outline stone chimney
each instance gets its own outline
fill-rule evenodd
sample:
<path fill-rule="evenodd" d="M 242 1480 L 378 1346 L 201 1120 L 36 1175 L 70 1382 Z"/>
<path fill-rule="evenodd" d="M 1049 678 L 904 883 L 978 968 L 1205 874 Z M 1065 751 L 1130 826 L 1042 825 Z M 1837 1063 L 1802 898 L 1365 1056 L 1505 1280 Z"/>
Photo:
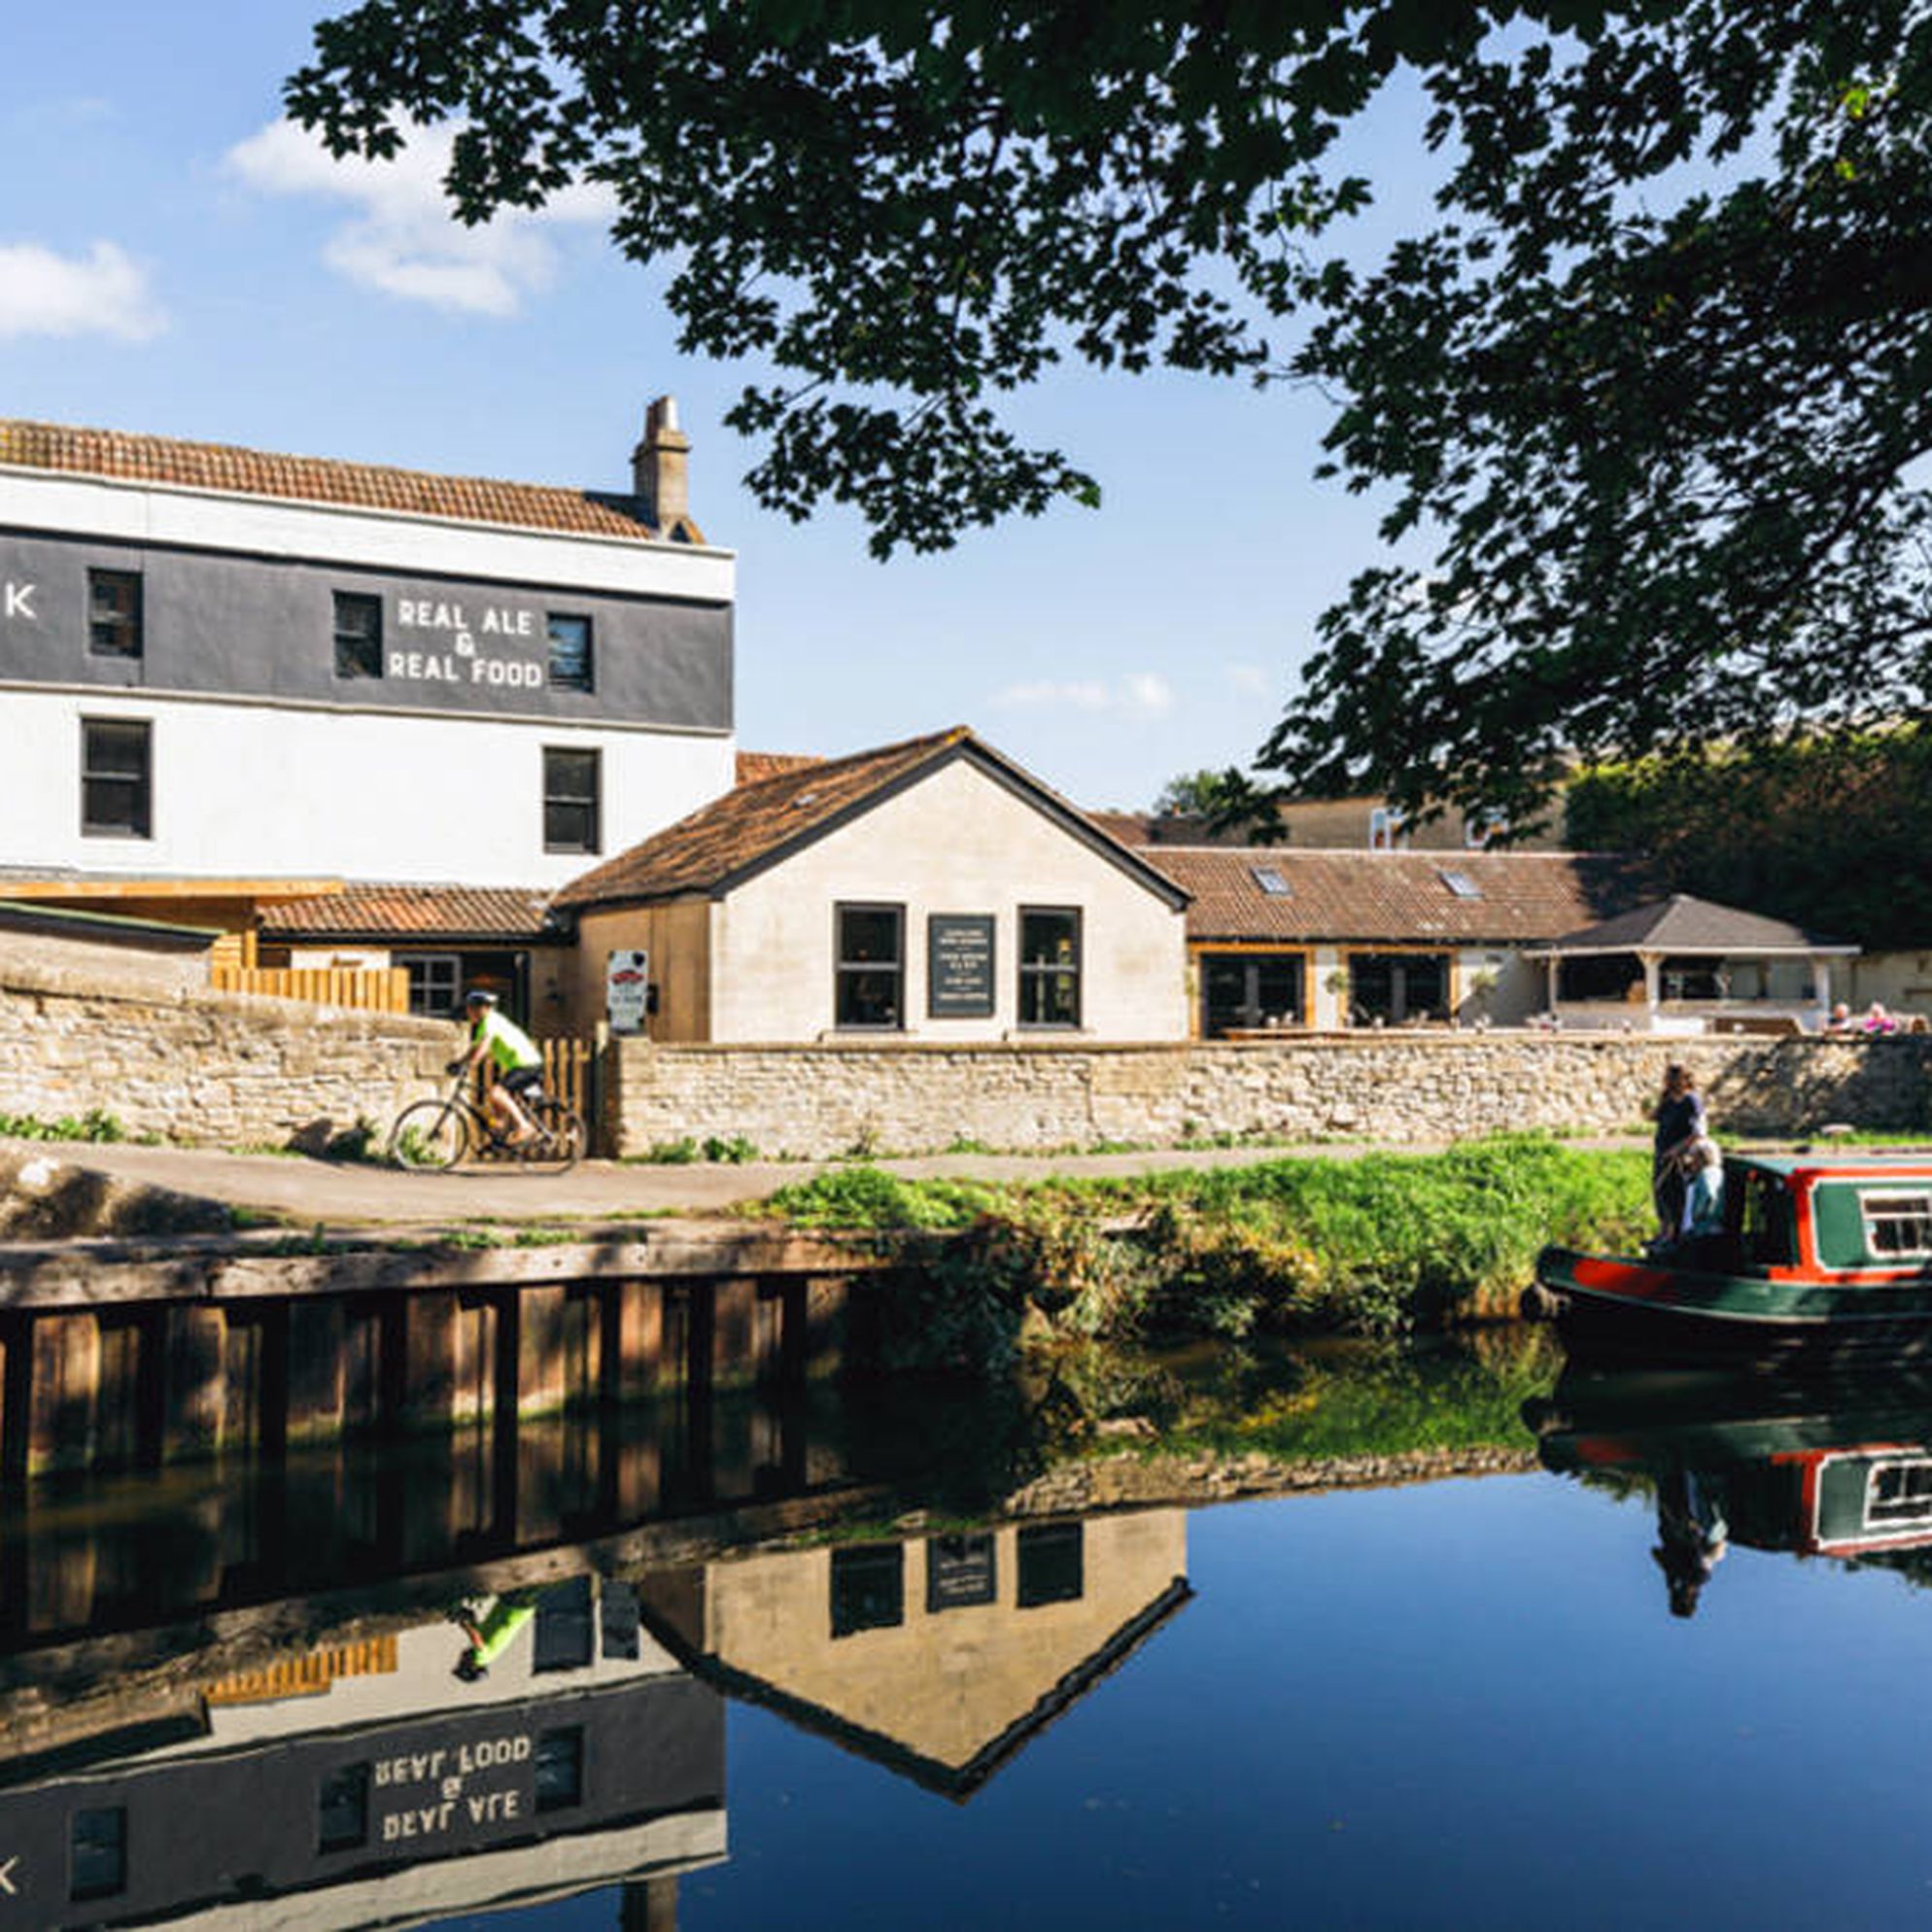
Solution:
<path fill-rule="evenodd" d="M 680 524 L 689 525 L 688 481 L 687 472 L 690 442 L 678 427 L 675 398 L 666 395 L 648 404 L 642 438 L 632 454 L 635 496 L 639 500 L 644 519 L 663 536 L 671 536 Z"/>

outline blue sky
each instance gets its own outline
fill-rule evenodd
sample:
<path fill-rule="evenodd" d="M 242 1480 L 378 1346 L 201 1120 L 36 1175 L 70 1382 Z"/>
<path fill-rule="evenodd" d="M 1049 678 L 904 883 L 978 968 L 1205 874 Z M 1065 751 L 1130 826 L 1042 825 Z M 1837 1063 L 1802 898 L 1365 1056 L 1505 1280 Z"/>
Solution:
<path fill-rule="evenodd" d="M 616 257 L 591 205 L 468 236 L 442 220 L 424 163 L 381 176 L 330 168 L 279 122 L 279 79 L 304 57 L 316 6 L 282 0 L 188 0 L 172 7 L 95 0 L 82 7 L 9 9 L 0 42 L 9 80 L 0 110 L 0 413 L 292 451 L 590 487 L 622 488 L 647 398 L 674 392 L 693 443 L 693 510 L 708 537 L 739 552 L 738 734 L 746 747 L 836 753 L 964 721 L 1085 805 L 1144 806 L 1176 772 L 1246 761 L 1277 715 L 1319 611 L 1377 551 L 1369 510 L 1311 475 L 1327 407 L 1314 396 L 1177 377 L 1131 379 L 1068 371 L 1017 402 L 1016 425 L 1100 476 L 1106 501 L 972 535 L 948 556 L 873 561 L 856 518 L 832 512 L 798 527 L 761 510 L 738 482 L 755 457 L 719 425 L 742 373 L 675 356 L 652 274 Z"/>

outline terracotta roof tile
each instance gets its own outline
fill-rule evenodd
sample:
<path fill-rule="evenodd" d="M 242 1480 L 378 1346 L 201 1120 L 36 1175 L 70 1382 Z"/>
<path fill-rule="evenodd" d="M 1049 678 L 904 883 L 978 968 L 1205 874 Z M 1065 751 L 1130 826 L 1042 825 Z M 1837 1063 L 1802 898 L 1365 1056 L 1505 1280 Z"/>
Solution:
<path fill-rule="evenodd" d="M 1190 940 L 1255 940 L 1474 944 L 1542 941 L 1623 910 L 1643 897 L 1641 874 L 1631 861 L 1605 855 L 1534 852 L 1383 852 L 1259 847 L 1142 847 L 1142 854 L 1193 895 L 1187 921 Z M 1278 875 L 1286 893 L 1267 892 L 1257 874 Z M 1459 893 L 1448 881 L 1452 875 L 1466 880 L 1474 894 Z"/>
<path fill-rule="evenodd" d="M 822 760 L 743 784 L 569 883 L 555 896 L 554 905 L 571 907 L 664 898 L 710 890 L 745 867 L 814 832 L 943 752 L 972 740 L 970 732 L 962 727 L 837 759 Z"/>
<path fill-rule="evenodd" d="M 631 500 L 615 494 L 602 497 L 561 487 L 455 476 L 328 459 L 298 457 L 158 436 L 0 418 L 0 464 L 282 500 L 401 512 L 459 521 L 649 541 L 657 533 L 622 505 Z"/>
<path fill-rule="evenodd" d="M 776 753 L 740 750 L 736 754 L 735 782 L 741 785 L 759 782 L 766 778 L 821 765 L 827 761 L 818 755 Z"/>
<path fill-rule="evenodd" d="M 260 915 L 259 932 L 274 939 L 489 941 L 498 942 L 554 939 L 557 935 L 546 926 L 547 894 L 522 889 L 425 885 L 351 884 L 344 891 L 264 907 Z"/>

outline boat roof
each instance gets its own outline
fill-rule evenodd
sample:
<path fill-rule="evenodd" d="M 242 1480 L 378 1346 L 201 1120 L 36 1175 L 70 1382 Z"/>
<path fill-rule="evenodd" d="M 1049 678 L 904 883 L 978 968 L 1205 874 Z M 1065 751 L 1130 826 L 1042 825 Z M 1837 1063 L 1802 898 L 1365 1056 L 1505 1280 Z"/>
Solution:
<path fill-rule="evenodd" d="M 1800 1172 L 1824 1178 L 1878 1178 L 1904 1173 L 1932 1173 L 1932 1145 L 1888 1147 L 1802 1146 L 1786 1150 L 1755 1151 L 1729 1156 L 1740 1163 L 1786 1177 Z"/>

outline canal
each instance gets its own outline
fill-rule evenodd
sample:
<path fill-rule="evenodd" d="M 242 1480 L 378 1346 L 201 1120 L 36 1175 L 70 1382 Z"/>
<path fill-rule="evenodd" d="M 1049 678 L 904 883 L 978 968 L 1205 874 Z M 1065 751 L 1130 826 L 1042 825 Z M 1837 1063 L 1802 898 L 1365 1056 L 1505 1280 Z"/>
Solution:
<path fill-rule="evenodd" d="M 1932 1385 L 1579 1375 L 1536 1333 L 1419 1344 L 1060 1357 L 994 1389 L 806 1381 L 522 1419 L 500 1410 L 446 1436 L 361 1440 L 17 1486 L 0 1524 L 0 1927 L 101 1925 L 728 1928 L 779 1926 L 1582 1926 L 1892 1924 L 1920 1914 L 1932 1878 L 1932 1796 L 1922 1777 L 1920 1672 L 1932 1640 Z"/>

